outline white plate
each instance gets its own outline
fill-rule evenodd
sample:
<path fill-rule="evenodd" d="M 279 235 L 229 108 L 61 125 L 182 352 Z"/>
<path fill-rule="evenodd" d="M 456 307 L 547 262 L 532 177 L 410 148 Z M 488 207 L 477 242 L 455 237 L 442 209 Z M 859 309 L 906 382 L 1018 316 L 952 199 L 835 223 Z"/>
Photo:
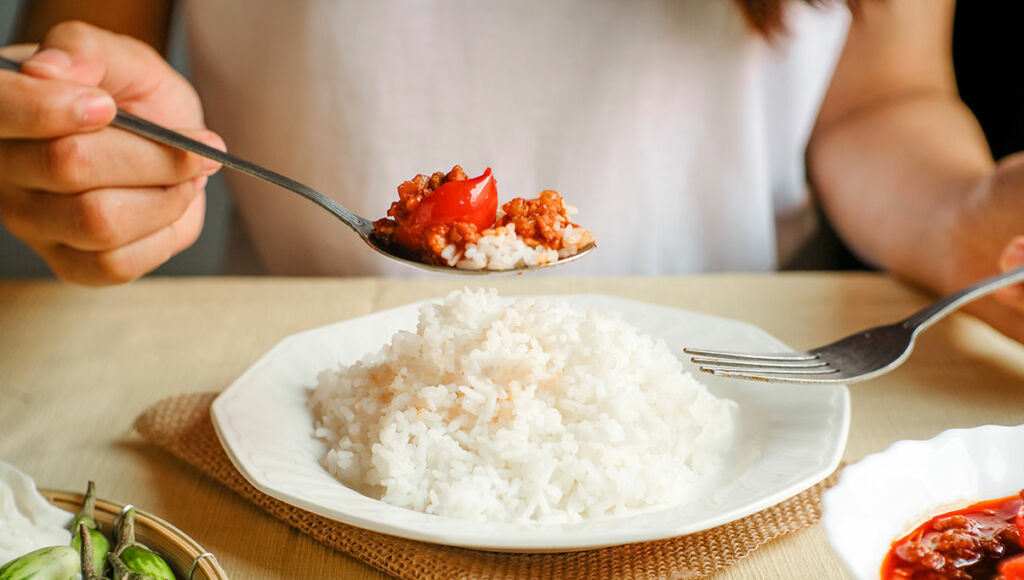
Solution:
<path fill-rule="evenodd" d="M 730 398 L 740 403 L 738 440 L 727 456 L 727 467 L 704 483 L 695 501 L 650 509 L 633 515 L 559 525 L 486 524 L 430 515 L 386 504 L 347 488 L 328 473 L 320 463 L 326 446 L 313 437 L 313 420 L 306 404 L 309 389 L 315 386 L 317 371 L 357 361 L 362 355 L 379 350 L 398 329 L 414 330 L 421 302 L 307 331 L 286 338 L 261 358 L 215 400 L 211 412 L 220 439 L 236 467 L 259 490 L 298 507 L 344 523 L 392 535 L 434 543 L 501 551 L 543 552 L 576 550 L 666 538 L 700 531 L 744 517 L 793 496 L 824 478 L 836 468 L 844 448 L 849 424 L 849 395 L 845 385 L 786 385 L 720 379 L 698 371 L 687 359 L 687 367 L 718 396 Z M 663 339 L 680 352 L 687 345 L 757 351 L 789 350 L 783 344 L 754 326 L 726 319 L 602 295 L 557 296 L 578 308 L 614 311 L 644 332 Z"/>
<path fill-rule="evenodd" d="M 929 441 L 897 441 L 886 451 L 868 456 L 843 470 L 839 482 L 823 496 L 823 526 L 831 546 L 852 575 L 859 580 L 878 580 L 885 556 L 892 543 L 931 517 L 981 501 L 1008 497 L 1019 492 L 1024 485 L 1024 425 L 1013 427 L 989 425 L 975 428 L 947 430 Z"/>

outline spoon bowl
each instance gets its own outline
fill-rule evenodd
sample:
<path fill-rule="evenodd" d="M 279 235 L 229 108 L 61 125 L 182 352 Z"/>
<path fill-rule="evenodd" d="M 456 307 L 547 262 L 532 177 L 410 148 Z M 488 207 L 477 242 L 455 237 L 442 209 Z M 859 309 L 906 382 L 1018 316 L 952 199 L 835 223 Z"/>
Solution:
<path fill-rule="evenodd" d="M 585 246 L 575 255 L 542 265 L 505 270 L 471 270 L 425 263 L 392 244 L 386 244 L 376 237 L 372 221 L 354 213 L 331 198 L 306 185 L 261 166 L 212 147 L 157 124 L 119 109 L 111 125 L 147 138 L 162 144 L 187 151 L 216 161 L 227 167 L 269 182 L 307 198 L 336 217 L 351 229 L 376 252 L 390 259 L 412 267 L 437 273 L 464 275 L 483 275 L 520 273 L 547 267 L 561 265 L 578 259 L 596 247 L 593 242 Z M 20 64 L 0 56 L 0 68 L 20 72 Z"/>
<path fill-rule="evenodd" d="M 596 243 L 592 242 L 584 246 L 574 255 L 558 259 L 557 261 L 536 265 L 504 270 L 463 269 L 442 265 L 430 264 L 416 260 L 415 256 L 408 254 L 399 248 L 383 243 L 374 235 L 362 238 L 373 250 L 399 263 L 419 269 L 437 273 L 475 276 L 509 274 L 521 274 L 553 266 L 562 265 L 576 260 L 596 247 Z"/>

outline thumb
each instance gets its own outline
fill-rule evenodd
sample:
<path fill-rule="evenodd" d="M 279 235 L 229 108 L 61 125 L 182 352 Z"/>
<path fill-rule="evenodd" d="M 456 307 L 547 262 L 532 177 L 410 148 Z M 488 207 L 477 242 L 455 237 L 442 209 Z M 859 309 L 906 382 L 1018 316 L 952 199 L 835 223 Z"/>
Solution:
<path fill-rule="evenodd" d="M 1006 271 L 1024 266 L 1024 236 L 1016 236 L 1007 244 L 1002 253 L 999 262 L 999 267 L 1001 271 Z M 1016 284 L 999 290 L 996 295 L 1004 302 L 1016 306 L 1020 308 L 1024 307 L 1024 284 Z"/>

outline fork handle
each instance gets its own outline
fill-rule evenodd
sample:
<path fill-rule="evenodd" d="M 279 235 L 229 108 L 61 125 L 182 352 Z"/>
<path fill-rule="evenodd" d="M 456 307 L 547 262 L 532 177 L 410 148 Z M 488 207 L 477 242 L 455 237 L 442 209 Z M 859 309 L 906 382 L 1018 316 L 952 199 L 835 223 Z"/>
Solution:
<path fill-rule="evenodd" d="M 953 311 L 974 300 L 1006 286 L 1024 281 L 1024 266 L 1022 266 L 982 280 L 936 301 L 915 313 L 902 322 L 902 326 L 916 333 L 927 328 Z"/>
<path fill-rule="evenodd" d="M 372 223 L 342 206 L 332 199 L 308 186 L 278 173 L 223 151 L 214 148 L 167 128 L 127 112 L 119 108 L 111 125 L 168 146 L 190 152 L 217 161 L 223 165 L 257 178 L 267 181 L 305 197 L 330 212 L 364 238 L 372 229 Z M 21 63 L 0 56 L 0 68 L 17 72 L 21 71 Z"/>

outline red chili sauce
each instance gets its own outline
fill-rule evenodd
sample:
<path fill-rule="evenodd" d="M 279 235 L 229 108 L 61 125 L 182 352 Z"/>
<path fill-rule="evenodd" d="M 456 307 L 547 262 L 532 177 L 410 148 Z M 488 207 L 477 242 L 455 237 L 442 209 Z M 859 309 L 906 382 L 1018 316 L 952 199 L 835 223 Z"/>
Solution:
<path fill-rule="evenodd" d="M 535 199 L 515 198 L 502 206 L 502 217 L 498 218 L 498 199 L 495 182 L 489 167 L 480 177 L 469 178 L 462 168 L 456 164 L 449 173 L 435 172 L 430 177 L 420 174 L 398 186 L 399 200 L 392 203 L 386 217 L 374 222 L 375 235 L 386 244 L 394 243 L 427 263 L 444 263 L 440 257 L 446 246 L 453 244 L 461 251 L 466 245 L 475 243 L 492 228 L 513 224 L 517 236 L 530 246 L 543 246 L 557 250 L 562 247 L 561 230 L 571 223 L 560 195 L 553 190 L 545 190 Z"/>
<path fill-rule="evenodd" d="M 962 509 L 938 515 L 895 542 L 882 565 L 881 580 L 1024 580 L 1024 489 L 1017 496 L 980 502 Z"/>

